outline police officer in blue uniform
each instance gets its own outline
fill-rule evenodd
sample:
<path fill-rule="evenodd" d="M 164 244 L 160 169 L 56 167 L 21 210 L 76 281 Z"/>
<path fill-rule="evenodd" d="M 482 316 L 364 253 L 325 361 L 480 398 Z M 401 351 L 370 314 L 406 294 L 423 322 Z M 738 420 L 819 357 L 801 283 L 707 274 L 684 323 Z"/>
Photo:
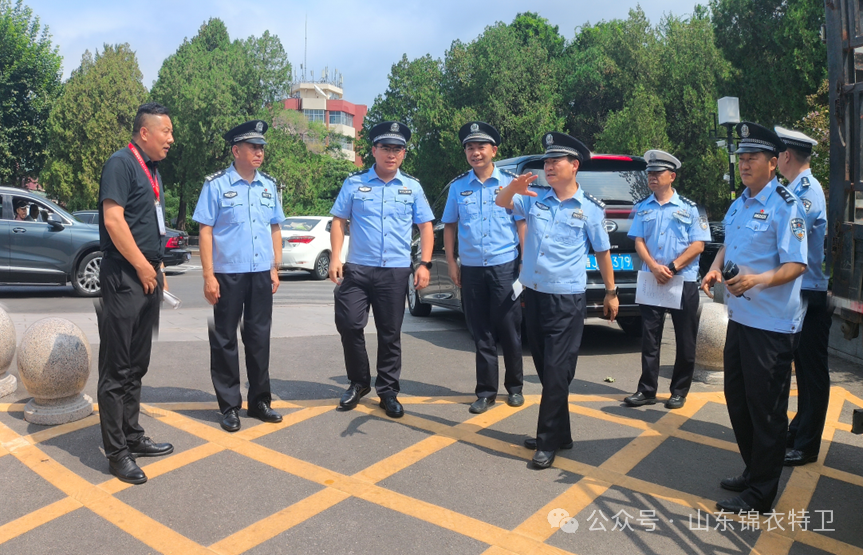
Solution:
<path fill-rule="evenodd" d="M 791 449 L 785 456 L 785 466 L 797 466 L 817 461 L 829 402 L 830 382 L 828 363 L 828 345 L 833 309 L 827 301 L 828 278 L 823 269 L 827 220 L 827 210 L 824 192 L 819 182 L 812 174 L 810 167 L 812 151 L 817 141 L 797 131 L 775 127 L 775 131 L 788 148 L 778 156 L 778 169 L 789 182 L 788 188 L 801 199 L 805 210 L 808 256 L 807 270 L 802 279 L 802 296 L 806 311 L 798 347 L 794 354 L 794 362 L 798 392 L 798 411 L 789 426 L 787 445 Z"/>
<path fill-rule="evenodd" d="M 232 129 L 223 136 L 231 146 L 234 162 L 230 167 L 206 178 L 193 217 L 200 225 L 200 253 L 203 269 L 205 299 L 214 307 L 214 319 L 209 330 L 211 358 L 211 376 L 222 416 L 221 427 L 227 431 L 236 433 L 241 427 L 239 413 L 242 403 L 237 335 L 238 325 L 242 317 L 242 334 L 249 385 L 247 401 L 247 415 L 265 422 L 281 422 L 282 416 L 272 409 L 269 376 L 270 336 L 272 318 L 273 296 L 279 286 L 278 268 L 281 262 L 282 246 L 280 225 L 285 219 L 276 182 L 273 178 L 258 170 L 264 158 L 266 122 L 254 119 Z"/>
<path fill-rule="evenodd" d="M 514 216 L 495 204 L 495 196 L 517 176 L 510 172 L 496 168 L 493 161 L 501 141 L 499 133 L 492 125 L 474 120 L 461 127 L 459 137 L 472 170 L 460 175 L 450 182 L 447 201 L 441 221 L 445 224 L 444 245 L 450 278 L 461 290 L 467 324 L 475 341 L 476 351 L 476 400 L 469 408 L 470 413 L 481 414 L 495 403 L 499 382 L 497 344 L 499 340 L 503 349 L 505 371 L 504 386 L 508 393 L 507 404 L 517 407 L 523 405 L 523 358 L 521 342 L 521 300 L 512 296 L 513 284 L 518 277 L 519 235 L 525 224 L 522 216 Z M 456 234 L 458 238 L 458 262 L 456 258 Z"/>
<path fill-rule="evenodd" d="M 710 237 L 707 217 L 699 211 L 695 202 L 681 196 L 671 187 L 682 164 L 675 156 L 660 150 L 650 150 L 643 155 L 647 162 L 648 186 L 654 193 L 636 205 L 634 218 L 628 235 L 635 240 L 636 250 L 643 262 L 642 271 L 651 272 L 659 284 L 666 284 L 676 275 L 681 275 L 684 280 L 680 309 L 676 309 L 640 304 L 642 320 L 642 373 L 636 393 L 623 399 L 628 406 L 655 405 L 659 372 L 660 348 L 666 313 L 670 312 L 675 331 L 676 355 L 670 388 L 671 396 L 665 403 L 666 408 L 675 409 L 684 406 L 694 373 L 696 335 L 698 328 L 699 295 L 697 281 L 700 255 Z"/>
<path fill-rule="evenodd" d="M 417 225 L 420 233 L 421 262 L 414 271 L 414 286 L 420 290 L 428 285 L 433 243 L 432 212 L 419 181 L 399 170 L 411 133 L 407 126 L 399 122 L 387 121 L 374 126 L 369 132 L 375 164 L 370 169 L 355 173 L 345 180 L 332 209 L 330 279 L 335 282 L 335 324 L 341 336 L 349 385 L 338 406 L 343 410 L 352 410 L 361 398 L 370 392 L 371 376 L 364 335 L 370 308 L 374 310 L 378 341 L 377 376 L 375 384 L 381 407 L 392 418 L 402 417 L 405 411 L 396 398 L 400 391 L 401 351 L 400 337 L 407 293 L 412 271 L 410 258 L 412 225 Z M 340 263 L 347 219 L 351 221 L 351 241 L 345 264 Z"/>
<path fill-rule="evenodd" d="M 548 468 L 553 462 L 556 450 L 572 448 L 572 439 L 569 412 L 569 387 L 574 376 L 586 312 L 586 272 L 588 251 L 592 246 L 605 287 L 604 312 L 612 322 L 617 314 L 619 304 L 615 285 L 608 233 L 603 226 L 604 204 L 588 193 L 577 183 L 576 176 L 581 162 L 590 159 L 590 151 L 580 140 L 562 133 L 552 132 L 544 134 L 544 174 L 551 188 L 529 187 L 537 177 L 528 173 L 515 179 L 497 195 L 496 203 L 527 219 L 522 270 L 518 280 L 524 287 L 526 329 L 542 391 L 536 437 L 525 440 L 525 446 L 536 450 L 532 462 L 536 468 Z"/>
<path fill-rule="evenodd" d="M 725 240 L 701 286 L 708 293 L 713 284 L 724 281 L 728 292 L 726 298 L 729 320 L 724 351 L 725 395 L 730 418 L 745 468 L 742 475 L 722 480 L 720 486 L 740 495 L 716 503 L 718 508 L 729 512 L 768 511 L 774 502 L 783 465 L 788 424 L 787 412 L 793 354 L 798 344 L 805 310 L 800 297 L 802 278 L 807 262 L 805 210 L 801 200 L 780 184 L 775 175 L 779 155 L 787 147 L 772 130 L 751 122 L 741 122 L 737 127 L 740 177 L 746 188 L 741 196 L 732 203 L 724 219 Z"/>

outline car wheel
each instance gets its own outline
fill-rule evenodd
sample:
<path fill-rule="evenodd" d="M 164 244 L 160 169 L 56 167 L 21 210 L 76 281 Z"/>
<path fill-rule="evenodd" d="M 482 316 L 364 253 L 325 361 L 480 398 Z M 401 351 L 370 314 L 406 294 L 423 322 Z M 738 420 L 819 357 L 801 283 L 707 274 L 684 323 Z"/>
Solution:
<path fill-rule="evenodd" d="M 72 284 L 77 296 L 90 297 L 101 295 L 100 273 L 102 258 L 102 253 L 97 251 L 84 256 L 80 261 L 73 276 Z"/>
<path fill-rule="evenodd" d="M 314 264 L 314 268 L 311 273 L 314 279 L 319 280 L 323 280 L 328 278 L 328 275 L 330 263 L 330 252 L 324 251 L 318 255 Z"/>
<path fill-rule="evenodd" d="M 421 302 L 418 291 L 414 288 L 414 275 L 412 272 L 409 277 L 409 284 L 407 296 L 409 311 L 412 316 L 425 317 L 431 313 L 432 306 L 429 304 Z"/>
<path fill-rule="evenodd" d="M 616 320 L 621 329 L 630 337 L 640 337 L 642 334 L 642 319 L 639 315 L 634 317 L 629 317 L 617 318 Z"/>

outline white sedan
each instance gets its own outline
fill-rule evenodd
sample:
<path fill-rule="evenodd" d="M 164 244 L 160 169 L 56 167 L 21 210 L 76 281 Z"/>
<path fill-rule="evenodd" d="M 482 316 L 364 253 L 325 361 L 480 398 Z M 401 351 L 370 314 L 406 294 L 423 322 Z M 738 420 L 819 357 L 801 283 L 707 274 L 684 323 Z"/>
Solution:
<path fill-rule="evenodd" d="M 332 217 L 304 216 L 286 218 L 281 227 L 283 253 L 280 271 L 299 270 L 310 271 L 314 278 L 320 280 L 327 279 L 329 269 L 331 249 L 330 238 L 330 231 L 332 223 Z M 340 258 L 344 263 L 349 244 L 349 229 L 347 229 Z"/>

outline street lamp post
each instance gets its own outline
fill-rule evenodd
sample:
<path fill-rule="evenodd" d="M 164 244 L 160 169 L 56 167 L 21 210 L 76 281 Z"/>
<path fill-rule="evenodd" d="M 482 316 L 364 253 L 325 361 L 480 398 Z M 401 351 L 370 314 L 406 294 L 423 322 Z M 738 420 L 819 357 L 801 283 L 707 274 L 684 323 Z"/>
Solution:
<path fill-rule="evenodd" d="M 736 97 L 723 97 L 718 100 L 718 123 L 727 128 L 727 136 L 726 145 L 729 158 L 729 172 L 730 196 L 733 201 L 735 197 L 735 162 L 736 160 L 734 147 L 733 132 L 735 125 L 740 122 L 739 107 L 739 99 Z"/>

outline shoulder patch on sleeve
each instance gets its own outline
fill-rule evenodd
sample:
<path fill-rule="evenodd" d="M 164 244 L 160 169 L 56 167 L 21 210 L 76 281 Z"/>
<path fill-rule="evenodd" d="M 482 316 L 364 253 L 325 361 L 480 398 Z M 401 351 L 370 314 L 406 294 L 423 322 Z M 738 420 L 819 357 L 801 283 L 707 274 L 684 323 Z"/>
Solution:
<path fill-rule="evenodd" d="M 596 197 L 585 191 L 584 196 L 596 204 L 601 208 L 605 208 L 606 204 Z"/>
<path fill-rule="evenodd" d="M 782 185 L 778 185 L 776 189 L 777 193 L 788 203 L 791 204 L 795 202 L 795 196 Z"/>
<path fill-rule="evenodd" d="M 463 177 L 469 173 L 469 171 L 467 171 L 457 176 L 450 181 L 446 186 L 448 186 Z"/>
<path fill-rule="evenodd" d="M 681 195 L 679 197 L 683 202 L 692 206 L 697 206 L 697 204 L 696 202 Z"/>
<path fill-rule="evenodd" d="M 259 173 L 271 181 L 278 187 L 280 187 L 280 182 L 275 178 L 269 174 L 260 170 L 258 170 Z"/>
<path fill-rule="evenodd" d="M 209 175 L 205 177 L 205 182 L 209 182 L 213 180 L 226 174 L 227 169 L 224 169 Z"/>

